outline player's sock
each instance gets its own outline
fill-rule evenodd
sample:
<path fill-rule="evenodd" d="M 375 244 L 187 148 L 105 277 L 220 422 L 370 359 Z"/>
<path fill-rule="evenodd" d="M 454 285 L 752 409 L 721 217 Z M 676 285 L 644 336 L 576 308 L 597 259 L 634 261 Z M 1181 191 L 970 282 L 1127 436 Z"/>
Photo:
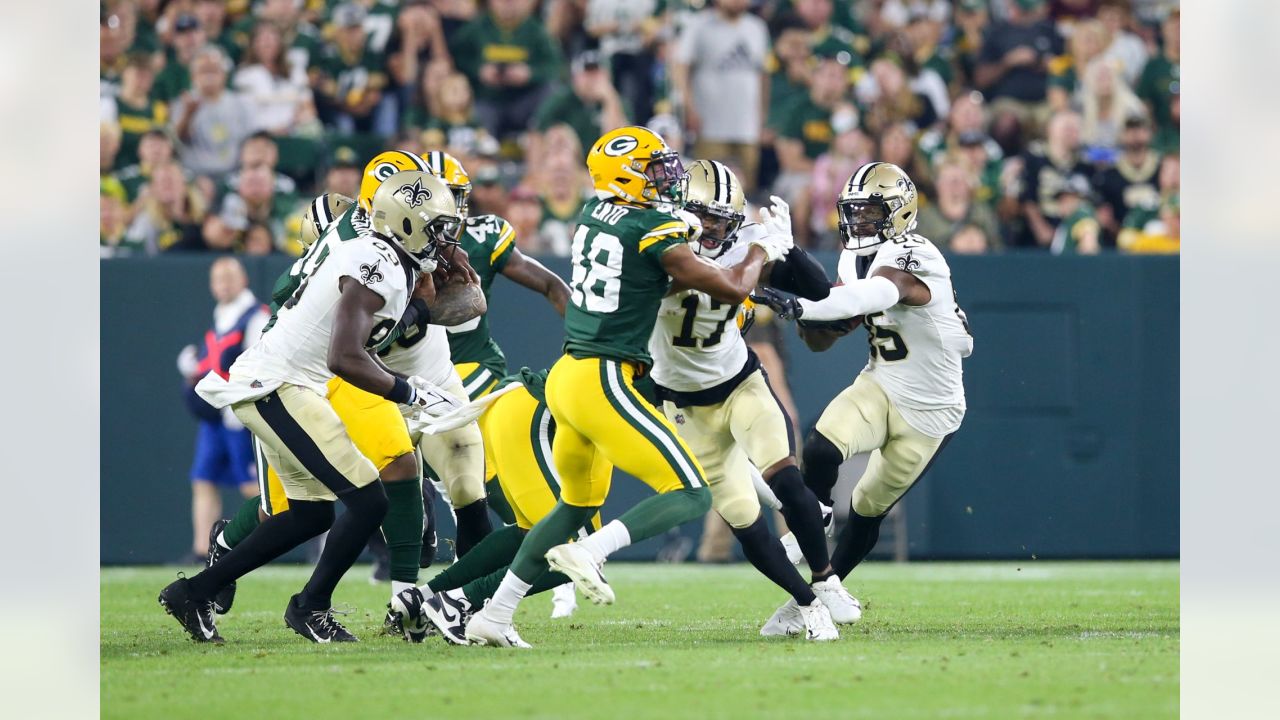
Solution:
<path fill-rule="evenodd" d="M 222 534 L 222 543 L 229 548 L 233 548 L 246 538 L 261 524 L 259 514 L 260 496 L 255 496 L 244 501 L 235 514 L 224 528 Z"/>
<path fill-rule="evenodd" d="M 885 515 L 873 517 L 863 516 L 850 509 L 848 522 L 842 532 L 832 557 L 832 566 L 836 574 L 841 578 L 845 578 L 867 555 L 873 548 L 878 540 L 880 527 Z"/>
<path fill-rule="evenodd" d="M 824 579 L 816 575 L 826 571 L 830 563 L 821 510 L 817 497 L 805 484 L 799 469 L 794 466 L 787 466 L 775 473 L 768 482 L 782 505 L 781 511 L 803 554 L 816 580 Z"/>
<path fill-rule="evenodd" d="M 329 529 L 334 520 L 334 503 L 325 501 L 291 501 L 290 510 L 269 518 L 211 567 L 191 578 L 192 593 L 201 598 L 212 598 L 221 588 Z"/>
<path fill-rule="evenodd" d="M 497 571 L 504 570 L 515 557 L 526 532 L 514 524 L 493 531 L 477 544 L 463 557 L 439 573 L 427 583 L 427 587 L 434 592 L 439 592 L 460 587 L 471 581 Z"/>
<path fill-rule="evenodd" d="M 460 586 L 464 594 L 474 607 L 482 607 L 485 601 L 491 598 L 497 590 L 506 574 L 508 568 L 500 568 L 491 573 Z M 540 575 L 531 585 L 524 597 L 548 591 L 572 580 L 561 573 L 548 570 Z"/>
<path fill-rule="evenodd" d="M 695 488 L 685 488 L 652 496 L 638 503 L 618 518 L 627 528 L 632 542 L 637 542 L 663 533 L 686 522 L 702 517 L 711 508 L 711 494 L 704 486 Z"/>
<path fill-rule="evenodd" d="M 510 624 L 518 604 L 527 594 L 531 588 L 531 584 L 520 579 L 509 569 L 505 574 L 498 588 L 485 608 L 491 619 L 496 622 L 504 624 Z"/>
<path fill-rule="evenodd" d="M 492 532 L 492 525 L 488 513 L 488 503 L 482 498 L 464 507 L 455 509 L 455 516 L 457 528 L 456 543 L 456 554 L 458 558 L 462 558 L 485 537 Z"/>
<path fill-rule="evenodd" d="M 747 559 L 761 574 L 786 591 L 801 605 L 806 606 L 810 605 L 816 597 L 812 589 L 787 558 L 786 552 L 781 543 L 770 531 L 764 518 L 761 514 L 752 524 L 744 528 L 732 528 L 733 533 L 737 538 Z"/>
<path fill-rule="evenodd" d="M 595 533 L 580 541 L 579 545 L 593 554 L 598 562 L 602 562 L 613 553 L 631 544 L 632 540 L 628 528 L 619 518 L 608 523 Z"/>
<path fill-rule="evenodd" d="M 424 524 L 424 509 L 419 479 L 384 483 L 388 502 L 387 512 L 381 526 L 386 542 L 390 571 L 390 579 L 394 582 L 417 584 Z"/>
<path fill-rule="evenodd" d="M 807 437 L 803 451 L 803 478 L 805 483 L 814 493 L 820 501 L 829 506 L 833 505 L 832 492 L 837 481 L 839 468 L 845 459 L 842 452 L 826 437 L 815 429 Z"/>
<path fill-rule="evenodd" d="M 332 605 L 332 592 L 342 577 L 351 567 L 359 556 L 369 538 L 382 522 L 387 512 L 388 500 L 382 481 L 376 481 L 368 485 L 345 493 L 340 497 L 346 509 L 340 518 L 333 524 L 320 557 L 310 579 L 299 595 L 296 604 L 301 610 L 328 610 Z"/>
<path fill-rule="evenodd" d="M 517 521 L 513 510 L 502 489 L 497 476 L 487 481 L 485 485 L 489 508 L 494 512 L 505 525 L 514 525 Z"/>
<path fill-rule="evenodd" d="M 562 501 L 558 501 L 551 511 L 531 529 L 525 537 L 511 565 L 511 570 L 522 582 L 531 583 L 549 568 L 545 556 L 548 550 L 574 536 L 591 518 L 598 511 L 598 507 L 580 507 L 567 505 Z"/>

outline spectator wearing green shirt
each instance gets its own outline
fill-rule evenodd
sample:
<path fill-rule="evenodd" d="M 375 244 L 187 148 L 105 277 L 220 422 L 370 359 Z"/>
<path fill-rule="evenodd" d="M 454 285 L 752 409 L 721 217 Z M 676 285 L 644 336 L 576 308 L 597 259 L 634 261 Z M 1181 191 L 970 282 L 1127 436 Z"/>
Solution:
<path fill-rule="evenodd" d="M 475 156 L 484 146 L 495 144 L 475 113 L 473 96 L 470 84 L 465 75 L 451 71 L 440 82 L 436 83 L 429 98 L 430 113 L 415 114 L 411 125 L 423 129 L 421 136 L 424 145 L 434 148 L 446 148 L 454 155 L 464 159 L 464 165 L 470 168 L 470 163 L 465 160 Z"/>
<path fill-rule="evenodd" d="M 1180 11 L 1175 9 L 1166 18 L 1161 27 L 1162 46 L 1159 53 L 1149 60 L 1143 70 L 1135 89 L 1137 94 L 1149 107 L 1156 127 L 1156 146 L 1167 152 L 1178 152 L 1180 113 Z"/>
<path fill-rule="evenodd" d="M 812 182 L 815 159 L 828 151 L 837 133 L 858 126 L 858 112 L 849 99 L 849 77 L 846 66 L 837 56 L 820 59 L 812 74 L 808 93 L 797 98 L 782 112 L 775 145 L 780 171 L 772 190 L 791 203 L 797 243 L 808 246 L 810 241 L 810 213 L 809 188 Z"/>
<path fill-rule="evenodd" d="M 101 121 L 100 126 L 100 178 L 104 183 L 109 178 L 118 182 L 115 173 L 115 163 L 120 147 L 122 134 L 118 124 L 112 121 Z"/>
<path fill-rule="evenodd" d="M 155 168 L 151 180 L 142 190 L 135 215 L 122 243 L 150 254 L 174 250 L 206 250 L 201 235 L 201 224 L 205 217 L 205 202 L 202 194 L 187 183 L 182 168 L 176 163 L 171 162 Z"/>
<path fill-rule="evenodd" d="M 247 46 L 247 38 L 242 37 L 240 33 L 234 32 L 227 22 L 228 3 L 224 0 L 196 0 L 193 11 L 201 26 L 208 41 L 213 42 L 221 47 L 233 63 L 239 64 L 243 52 Z"/>
<path fill-rule="evenodd" d="M 149 181 L 155 168 L 173 161 L 174 157 L 173 143 L 168 133 L 160 129 L 153 129 L 143 135 L 138 145 L 138 162 L 123 168 L 116 174 L 124 191 L 127 202 L 132 203 L 137 199 L 143 186 Z"/>
<path fill-rule="evenodd" d="M 196 54 L 207 42 L 207 36 L 198 18 L 191 14 L 183 14 L 176 17 L 171 38 L 171 45 L 166 51 L 166 60 L 163 68 L 156 77 L 153 95 L 163 101 L 172 102 L 192 87 L 191 65 Z"/>
<path fill-rule="evenodd" d="M 794 5 L 795 13 L 810 31 L 810 39 L 814 54 L 822 56 L 836 56 L 847 52 L 846 64 L 852 74 L 849 81 L 857 82 L 864 64 L 864 55 L 870 48 L 867 38 L 856 35 L 851 28 L 838 22 L 839 17 L 852 17 L 849 3 L 841 3 L 842 13 L 836 14 L 836 6 L 833 0 L 795 0 Z"/>
<path fill-rule="evenodd" d="M 949 250 L 952 238 L 968 226 L 978 227 L 984 237 L 983 247 L 990 248 L 1002 245 L 995 215 L 990 208 L 976 199 L 979 178 L 963 157 L 957 156 L 943 161 L 936 169 L 936 195 L 919 210 L 917 232 L 927 238 L 945 251 Z"/>
<path fill-rule="evenodd" d="M 137 148 L 142 136 L 151 130 L 163 128 L 168 119 L 169 111 L 166 103 L 153 97 L 151 92 L 155 75 L 152 66 L 151 57 L 145 54 L 135 53 L 130 56 L 123 73 L 120 91 L 114 100 L 114 115 L 122 132 L 120 149 L 116 157 L 116 167 L 121 168 L 138 162 Z"/>
<path fill-rule="evenodd" d="M 270 228 L 273 237 L 281 238 L 285 237 L 285 224 L 296 203 L 296 197 L 283 196 L 276 191 L 273 172 L 266 164 L 244 169 L 239 175 L 239 181 L 233 192 L 226 195 L 217 214 L 212 214 L 206 219 L 202 230 L 205 244 L 212 250 L 238 250 L 242 248 L 246 232 L 252 224 L 263 224 Z"/>
<path fill-rule="evenodd" d="M 589 50 L 579 55 L 572 64 L 571 84 L 555 91 L 542 102 L 534 116 L 533 127 L 541 133 L 556 124 L 565 123 L 573 128 L 582 147 L 589 148 L 605 132 L 626 125 L 628 121 L 619 93 L 613 86 L 597 52 Z"/>
<path fill-rule="evenodd" d="M 1062 216 L 1057 226 L 1054 230 L 1050 250 L 1054 255 L 1069 254 L 1097 254 L 1101 248 L 1101 226 L 1097 219 L 1091 197 L 1089 181 L 1083 175 L 1072 175 L 1056 192 L 1057 203 Z"/>
<path fill-rule="evenodd" d="M 105 258 L 128 253 L 137 249 L 137 246 L 126 241 L 127 219 L 126 203 L 123 197 L 123 189 L 108 175 L 100 183 L 100 255 Z"/>
<path fill-rule="evenodd" d="M 810 41 L 810 31 L 795 15 L 787 15 L 773 25 L 773 49 L 765 65 L 769 80 L 768 111 L 766 120 L 765 139 L 771 142 L 785 118 L 786 109 L 799 98 L 808 94 L 809 76 L 814 59 Z"/>
<path fill-rule="evenodd" d="M 347 3 L 337 7 L 333 14 L 334 35 L 332 42 L 324 45 L 313 61 L 309 72 L 318 112 L 325 124 L 344 134 L 376 132 L 384 136 L 394 133 L 396 122 L 393 107 L 377 113 L 389 80 L 384 69 L 384 57 L 368 45 L 369 38 L 363 24 L 367 14 L 363 6 Z"/>
<path fill-rule="evenodd" d="M 1106 30 L 1098 20 L 1082 20 L 1073 25 L 1072 34 L 1068 42 L 1068 53 L 1052 59 L 1048 65 L 1049 74 L 1047 96 L 1050 107 L 1054 112 L 1070 109 L 1079 105 L 1080 75 L 1092 61 L 1100 56 L 1106 47 Z"/>
<path fill-rule="evenodd" d="M 449 48 L 460 70 L 468 76 L 475 90 L 477 114 L 489 133 L 501 141 L 525 131 L 532 117 L 561 70 L 560 52 L 544 26 L 533 14 L 534 0 L 491 0 L 488 12 L 481 14 L 462 28 L 455 36 Z"/>

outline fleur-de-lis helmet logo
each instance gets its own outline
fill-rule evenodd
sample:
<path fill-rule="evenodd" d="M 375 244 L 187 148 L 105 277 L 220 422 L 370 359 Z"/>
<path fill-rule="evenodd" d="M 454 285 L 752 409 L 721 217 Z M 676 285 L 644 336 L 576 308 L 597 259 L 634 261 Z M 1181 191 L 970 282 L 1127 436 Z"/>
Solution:
<path fill-rule="evenodd" d="M 385 277 L 379 268 L 380 261 L 372 264 L 362 264 L 359 266 L 360 278 L 362 284 L 369 284 L 382 281 Z"/>
<path fill-rule="evenodd" d="M 420 178 L 410 185 L 404 185 L 397 189 L 395 193 L 403 196 L 404 201 L 411 207 L 415 208 L 419 207 L 432 198 L 432 194 L 430 190 L 423 187 Z"/>

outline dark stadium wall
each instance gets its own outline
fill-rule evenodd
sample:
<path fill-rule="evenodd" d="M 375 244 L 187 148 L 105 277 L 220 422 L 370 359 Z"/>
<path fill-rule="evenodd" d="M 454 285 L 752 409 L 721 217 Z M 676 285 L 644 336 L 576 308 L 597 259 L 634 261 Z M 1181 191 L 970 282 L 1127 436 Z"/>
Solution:
<path fill-rule="evenodd" d="M 975 352 L 965 365 L 969 409 L 964 425 L 925 479 L 905 500 L 911 558 L 962 558 L 1177 557 L 1179 544 L 1178 368 L 1179 268 L 1177 257 L 1063 257 L 1006 255 L 951 259 L 960 301 L 975 333 Z M 101 265 L 101 561 L 112 564 L 169 562 L 184 553 L 190 536 L 189 468 L 196 424 L 183 407 L 175 358 L 184 344 L 197 342 L 211 318 L 207 255 L 104 261 Z M 512 366 L 548 367 L 558 356 L 561 330 L 553 310 L 510 283 L 499 281 L 494 287 L 492 327 Z M 807 432 L 828 400 L 847 385 L 866 362 L 866 345 L 860 329 L 823 354 L 812 354 L 787 332 L 788 379 Z M 253 289 L 263 298 L 287 259 L 244 258 Z M 647 492 L 639 483 L 618 479 L 605 515 L 612 516 Z M 651 559 L 660 544 L 655 540 L 629 549 L 629 559 Z M 545 264 L 567 277 L 568 261 L 550 257 Z M 695 541 L 701 524 L 692 522 L 682 530 Z M 820 257 L 833 270 L 834 253 Z"/>

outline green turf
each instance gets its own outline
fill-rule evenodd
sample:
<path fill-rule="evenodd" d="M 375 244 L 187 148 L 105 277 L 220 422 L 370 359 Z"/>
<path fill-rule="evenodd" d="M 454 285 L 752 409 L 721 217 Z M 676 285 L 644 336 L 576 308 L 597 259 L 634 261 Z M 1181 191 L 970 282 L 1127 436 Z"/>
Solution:
<path fill-rule="evenodd" d="M 420 646 L 377 635 L 388 589 L 367 584 L 367 568 L 353 569 L 335 597 L 355 607 L 346 624 L 364 640 L 359 644 L 323 647 L 307 643 L 283 626 L 280 612 L 307 575 L 301 567 L 268 568 L 242 581 L 234 610 L 219 623 L 226 646 L 194 645 L 156 604 L 156 593 L 174 574 L 173 568 L 103 569 L 101 584 L 101 694 L 103 718 L 255 718 L 655 718 L 1013 718 L 1018 717 L 1117 718 L 1176 717 L 1178 710 L 1178 567 L 1176 563 L 1027 563 L 1019 564 L 867 564 L 850 585 L 867 612 L 861 624 L 845 627 L 836 644 L 761 638 L 757 629 L 785 597 L 746 566 L 609 565 L 619 603 L 602 609 L 583 603 L 573 619 L 551 621 L 549 594 L 525 601 L 516 623 L 535 651 L 448 647 L 438 637 Z"/>

